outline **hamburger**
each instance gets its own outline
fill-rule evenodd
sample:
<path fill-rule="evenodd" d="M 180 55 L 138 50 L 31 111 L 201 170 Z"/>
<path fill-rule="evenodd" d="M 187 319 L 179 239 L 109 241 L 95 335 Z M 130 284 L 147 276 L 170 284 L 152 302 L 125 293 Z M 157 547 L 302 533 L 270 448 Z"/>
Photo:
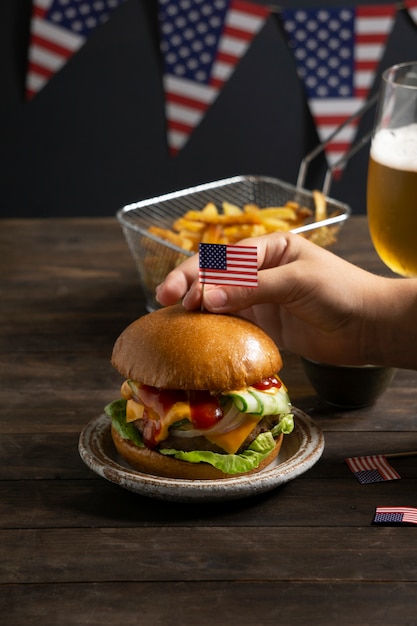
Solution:
<path fill-rule="evenodd" d="M 231 315 L 222 315 L 199 311 L 187 311 L 179 304 L 149 313 L 130 324 L 117 339 L 112 352 L 112 364 L 124 378 L 121 388 L 121 398 L 106 406 L 105 411 L 111 419 L 111 434 L 118 453 L 130 466 L 144 473 L 179 479 L 218 479 L 254 473 L 269 465 L 279 453 L 283 436 L 293 430 L 293 417 L 287 390 L 278 375 L 282 367 L 281 353 L 272 339 L 253 323 Z"/>

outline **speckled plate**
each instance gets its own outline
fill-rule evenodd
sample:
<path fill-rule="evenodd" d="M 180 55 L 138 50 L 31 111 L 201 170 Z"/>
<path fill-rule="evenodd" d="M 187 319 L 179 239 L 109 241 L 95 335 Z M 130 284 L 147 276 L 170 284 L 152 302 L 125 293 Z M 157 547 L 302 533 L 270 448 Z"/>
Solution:
<path fill-rule="evenodd" d="M 294 479 L 308 470 L 319 460 L 324 448 L 324 438 L 322 432 L 309 416 L 293 406 L 295 427 L 292 433 L 284 436 L 282 447 L 276 460 L 268 467 L 256 474 L 217 480 L 186 480 L 165 478 L 138 472 L 128 467 L 118 454 L 113 444 L 110 429 L 110 419 L 104 414 L 92 420 L 81 433 L 79 441 L 79 453 L 85 464 L 100 476 L 126 489 L 141 495 L 164 500 L 189 502 L 230 500 L 251 496 L 271 490 Z"/>

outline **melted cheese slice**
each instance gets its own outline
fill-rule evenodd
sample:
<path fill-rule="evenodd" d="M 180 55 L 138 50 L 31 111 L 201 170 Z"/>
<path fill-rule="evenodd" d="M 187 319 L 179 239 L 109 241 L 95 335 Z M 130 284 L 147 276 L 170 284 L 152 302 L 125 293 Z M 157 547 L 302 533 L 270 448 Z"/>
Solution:
<path fill-rule="evenodd" d="M 141 404 L 137 403 L 134 399 L 128 399 L 126 406 L 126 423 L 132 422 L 143 417 L 144 409 L 145 407 Z"/>
<path fill-rule="evenodd" d="M 190 405 L 185 402 L 178 402 L 173 405 L 165 415 L 161 416 L 155 415 L 155 419 L 159 420 L 161 425 L 160 432 L 156 435 L 155 440 L 157 442 L 167 439 L 169 427 L 174 423 L 183 419 L 187 419 L 191 421 Z M 142 418 L 146 407 L 132 398 L 127 400 L 126 411 L 126 421 L 127 423 L 135 421 Z"/>
<path fill-rule="evenodd" d="M 208 440 L 222 448 L 230 454 L 235 454 L 245 440 L 255 427 L 261 418 L 259 416 L 247 415 L 247 418 L 236 428 L 226 433 L 214 434 L 207 434 L 206 437 Z"/>
<path fill-rule="evenodd" d="M 161 416 L 161 429 L 156 438 L 156 441 L 161 441 L 167 438 L 168 434 L 168 430 L 170 426 L 174 423 L 183 419 L 188 419 L 191 423 L 191 416 L 190 407 L 188 402 L 176 402 L 162 418 Z"/>
<path fill-rule="evenodd" d="M 260 416 L 247 414 L 245 420 L 236 428 L 225 433 L 214 433 L 205 435 L 208 440 L 221 448 L 230 454 L 234 454 L 240 447 L 262 417 Z M 155 419 L 160 420 L 160 430 L 154 439 L 157 443 L 167 438 L 169 427 L 174 423 L 183 419 L 187 419 L 191 422 L 191 414 L 189 402 L 176 402 L 170 408 L 167 413 L 162 416 L 155 412 Z M 127 382 L 122 384 L 121 395 L 127 400 L 126 411 L 126 422 L 129 423 L 143 418 L 145 406 L 133 398 L 132 391 Z M 152 408 L 150 412 L 152 415 Z"/>

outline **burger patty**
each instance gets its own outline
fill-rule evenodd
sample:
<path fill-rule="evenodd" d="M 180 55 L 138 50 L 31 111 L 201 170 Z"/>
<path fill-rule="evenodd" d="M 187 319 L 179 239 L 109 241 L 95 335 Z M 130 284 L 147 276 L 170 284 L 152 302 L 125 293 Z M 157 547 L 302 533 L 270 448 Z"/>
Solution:
<path fill-rule="evenodd" d="M 159 443 L 159 448 L 168 448 L 186 452 L 195 450 L 216 452 L 226 454 L 224 449 L 211 442 L 203 436 L 191 437 L 180 437 L 176 435 L 169 434 L 167 438 Z M 259 434 L 270 430 L 279 420 L 276 415 L 270 415 L 262 418 L 247 437 L 236 453 L 237 454 L 246 450 L 249 446 Z M 145 423 L 144 420 L 136 420 L 134 423 L 142 435 Z"/>

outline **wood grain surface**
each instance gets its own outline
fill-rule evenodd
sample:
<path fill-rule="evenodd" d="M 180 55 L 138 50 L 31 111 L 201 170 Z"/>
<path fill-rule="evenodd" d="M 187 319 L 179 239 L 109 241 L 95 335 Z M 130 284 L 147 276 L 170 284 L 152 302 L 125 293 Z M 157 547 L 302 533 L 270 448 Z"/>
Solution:
<path fill-rule="evenodd" d="M 298 357 L 285 352 L 283 376 L 295 405 L 308 413 L 324 431 L 326 444 L 322 459 L 309 471 L 292 482 L 262 495 L 233 502 L 182 504 L 142 498 L 100 478 L 82 463 L 77 447 L 80 430 L 119 394 L 120 377 L 109 364 L 112 345 L 124 326 L 146 311 L 137 272 L 117 221 L 113 218 L 4 220 L 0 224 L 0 605 L 3 623 L 12 626 L 118 625 L 227 624 L 278 626 L 416 624 L 417 570 L 417 530 L 413 527 L 382 527 L 371 524 L 376 506 L 417 506 L 417 457 L 391 459 L 402 480 L 360 486 L 343 460 L 350 456 L 417 449 L 417 372 L 398 370 L 389 390 L 371 407 L 345 412 L 322 404 L 309 384 Z M 341 231 L 334 252 L 373 272 L 389 274 L 372 249 L 365 217 L 352 217 Z"/>

